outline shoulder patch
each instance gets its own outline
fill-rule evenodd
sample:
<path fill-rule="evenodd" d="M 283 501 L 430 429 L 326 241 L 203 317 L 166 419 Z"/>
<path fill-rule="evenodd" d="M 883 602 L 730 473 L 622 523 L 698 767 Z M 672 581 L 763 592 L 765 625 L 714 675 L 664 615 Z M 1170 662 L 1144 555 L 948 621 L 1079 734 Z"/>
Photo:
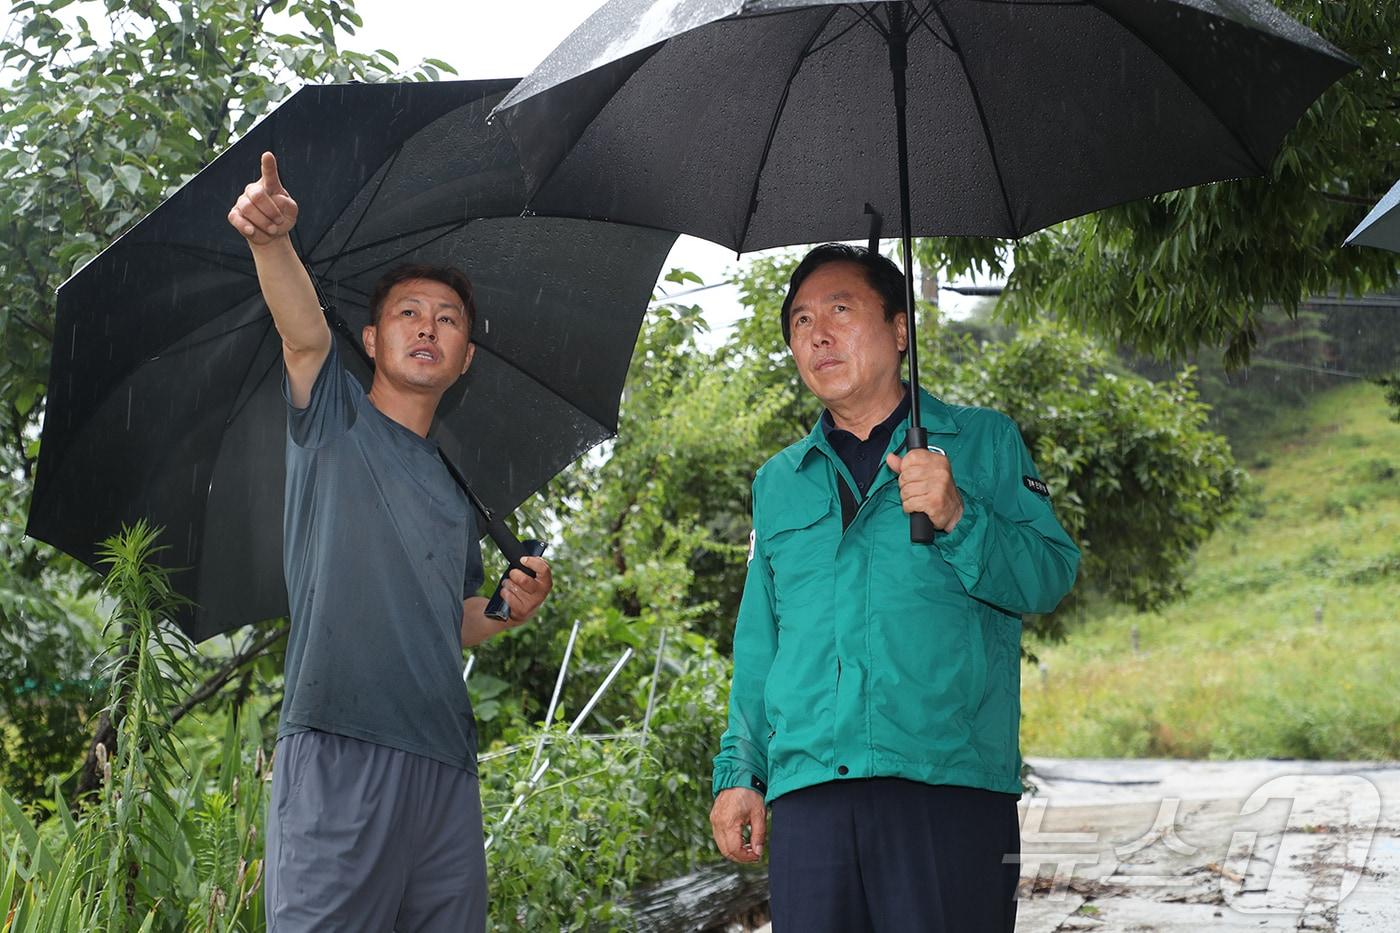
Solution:
<path fill-rule="evenodd" d="M 1049 498 L 1050 494 L 1048 486 L 1040 480 L 1030 475 L 1025 475 L 1023 478 L 1023 484 L 1032 492 L 1045 498 Z"/>
<path fill-rule="evenodd" d="M 747 563 L 751 563 L 751 562 L 755 555 L 756 535 L 756 530 L 751 530 L 749 537 L 749 544 L 747 558 Z"/>

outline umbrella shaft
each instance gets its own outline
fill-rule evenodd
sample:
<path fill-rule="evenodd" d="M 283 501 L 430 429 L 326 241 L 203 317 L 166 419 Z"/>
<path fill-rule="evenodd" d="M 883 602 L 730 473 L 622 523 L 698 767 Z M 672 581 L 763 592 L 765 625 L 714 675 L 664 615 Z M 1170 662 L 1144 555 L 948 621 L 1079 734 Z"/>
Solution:
<path fill-rule="evenodd" d="M 905 277 L 907 328 L 907 351 L 911 392 L 910 426 L 921 425 L 916 330 L 916 313 L 912 258 L 911 211 L 906 108 L 907 33 L 905 27 L 905 5 L 901 2 L 891 2 L 886 5 L 889 16 L 889 57 L 892 76 L 896 121 L 896 135 L 900 193 L 901 239 Z"/>

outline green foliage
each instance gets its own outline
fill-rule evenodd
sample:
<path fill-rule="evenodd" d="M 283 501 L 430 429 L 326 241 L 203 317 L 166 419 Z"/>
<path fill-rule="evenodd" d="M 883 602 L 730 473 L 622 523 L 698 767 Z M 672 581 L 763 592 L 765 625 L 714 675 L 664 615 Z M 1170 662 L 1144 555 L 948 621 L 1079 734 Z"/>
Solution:
<path fill-rule="evenodd" d="M 536 788 L 526 782 L 538 731 L 522 732 L 518 743 L 484 757 L 481 769 L 484 817 L 487 833 L 496 835 L 489 851 L 492 929 L 501 930 L 576 929 L 626 929 L 628 895 L 642 884 L 687 874 L 700 862 L 714 859 L 707 818 L 710 802 L 708 763 L 723 727 L 729 669 L 702 637 L 693 634 L 672 640 L 645 746 L 638 735 L 650 682 L 650 670 L 621 701 L 631 708 L 630 725 L 609 739 L 567 737 L 559 724 L 547 730 L 545 754 L 552 766 Z M 508 824 L 501 822 L 520 794 L 526 796 Z"/>
<path fill-rule="evenodd" d="M 1400 450 L 1400 426 L 1388 420 L 1381 392 L 1363 382 L 1315 396 L 1304 409 L 1275 417 L 1274 427 L 1297 421 L 1300 432 L 1275 430 L 1276 439 L 1259 452 L 1270 463 L 1254 472 L 1250 506 L 1200 549 L 1184 598 L 1151 612 L 1131 612 L 1101 604 L 1088 607 L 1085 622 L 1066 644 L 1037 647 L 1046 674 L 1025 672 L 1023 742 L 1025 754 L 1080 757 L 1305 758 L 1387 760 L 1400 755 L 1400 725 L 1395 716 L 1400 690 L 1392 671 L 1400 660 L 1400 621 L 1394 609 L 1400 598 L 1400 490 L 1393 451 Z"/>
<path fill-rule="evenodd" d="M 1008 343 L 986 345 L 965 355 L 952 372 L 947 395 L 950 400 L 996 408 L 1013 417 L 1050 489 L 1058 517 L 1083 550 L 1077 594 L 1095 590 L 1139 608 L 1160 605 L 1179 595 L 1192 556 L 1231 510 L 1242 480 L 1224 439 L 1207 428 L 1207 409 L 1197 401 L 1190 369 L 1168 382 L 1155 384 L 1121 370 L 1107 352 L 1090 340 L 1048 325 L 1024 330 Z M 1053 620 L 1038 620 L 1046 632 L 1062 630 L 1064 606 Z"/>
<path fill-rule="evenodd" d="M 1400 372 L 1390 375 L 1377 377 L 1373 381 L 1384 390 L 1386 400 L 1391 408 L 1391 419 L 1400 422 Z"/>
<path fill-rule="evenodd" d="M 1282 410 L 1297 410 L 1319 393 L 1362 378 L 1384 379 L 1400 360 L 1400 318 L 1388 304 L 1394 298 L 1382 295 L 1348 302 L 1309 302 L 1292 317 L 1272 308 L 1263 310 L 1256 327 L 1258 339 L 1249 367 L 1231 371 L 1219 350 L 1205 348 L 1193 355 L 1199 399 L 1210 407 L 1209 424 L 1228 438 L 1237 458 L 1253 465 L 1259 449 L 1276 439 L 1278 431 L 1299 431 L 1301 421 L 1274 417 Z M 1128 365 L 1139 374 L 1155 381 L 1171 377 L 1171 365 L 1132 355 Z"/>
<path fill-rule="evenodd" d="M 11 930 L 224 931 L 262 929 L 261 875 L 263 791 L 266 768 L 256 718 L 229 719 L 221 741 L 210 734 L 191 742 L 177 741 L 168 712 L 180 698 L 193 648 L 168 619 L 177 603 L 163 571 L 151 563 L 156 533 L 140 525 L 107 542 L 104 558 L 109 567 L 104 593 L 115 609 L 104 628 L 107 690 L 105 714 L 115 725 L 115 750 L 102 746 L 97 758 L 102 778 L 97 798 L 78 807 L 75 815 L 60 794 L 51 807 L 33 806 L 32 812 L 53 814 L 38 824 L 7 791 L 0 792 L 4 846 L 0 856 L 0 875 L 9 879 L 0 893 L 0 906 L 14 909 Z"/>
<path fill-rule="evenodd" d="M 1395 36 L 1400 34 L 1400 5 L 1362 0 L 1279 0 L 1278 6 L 1356 59 L 1361 67 L 1324 93 L 1288 136 L 1263 177 L 1202 186 L 1118 206 L 1061 225 L 998 250 L 985 241 L 945 240 L 926 242 L 920 258 L 955 274 L 977 268 L 1011 273 L 1003 309 L 1020 321 L 1035 320 L 1050 311 L 1060 318 L 1143 353 L 1179 358 L 1200 346 L 1225 346 L 1231 367 L 1246 363 L 1257 338 L 1257 324 L 1266 305 L 1292 312 L 1310 295 L 1365 292 L 1387 288 L 1400 276 L 1400 256 L 1382 250 L 1341 246 L 1347 235 L 1400 176 L 1400 115 L 1394 78 L 1397 68 Z"/>

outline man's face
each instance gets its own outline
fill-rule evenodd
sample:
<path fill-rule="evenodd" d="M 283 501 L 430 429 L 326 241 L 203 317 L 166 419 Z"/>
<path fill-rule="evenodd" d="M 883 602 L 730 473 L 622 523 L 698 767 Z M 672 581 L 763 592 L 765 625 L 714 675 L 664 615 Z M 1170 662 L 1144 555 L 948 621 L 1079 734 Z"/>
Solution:
<path fill-rule="evenodd" d="M 444 392 L 469 368 L 476 347 L 468 338 L 468 324 L 463 304 L 455 289 L 434 280 L 411 279 L 394 285 L 386 296 L 377 324 L 364 327 L 363 335 L 366 351 L 375 360 L 376 377 L 403 389 Z"/>
<path fill-rule="evenodd" d="M 790 310 L 791 348 L 800 376 L 809 389 L 828 407 L 886 390 L 892 382 L 898 384 L 902 352 L 907 344 L 906 315 L 898 314 L 893 321 L 886 319 L 884 304 L 879 294 L 869 285 L 864 270 L 855 263 L 838 261 L 824 264 L 809 274 L 798 290 Z"/>

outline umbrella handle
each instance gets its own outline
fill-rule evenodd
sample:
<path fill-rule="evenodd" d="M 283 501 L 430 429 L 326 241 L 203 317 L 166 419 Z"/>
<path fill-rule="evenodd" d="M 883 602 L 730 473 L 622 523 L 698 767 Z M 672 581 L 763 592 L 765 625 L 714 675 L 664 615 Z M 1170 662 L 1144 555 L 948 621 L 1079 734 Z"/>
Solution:
<path fill-rule="evenodd" d="M 933 542 L 935 529 L 931 520 L 927 514 L 922 512 L 911 512 L 910 517 L 910 539 L 912 543 L 921 544 L 929 544 Z M 920 425 L 911 425 L 907 428 L 906 437 L 906 451 L 927 448 L 927 431 Z"/>
<path fill-rule="evenodd" d="M 521 562 L 524 556 L 543 556 L 547 547 L 546 543 L 535 539 L 519 540 L 502 520 L 498 518 L 490 521 L 486 527 L 486 532 L 509 562 L 483 612 L 487 617 L 504 622 L 509 621 L 510 606 L 502 591 L 511 569 L 519 569 L 532 578 L 537 574 Z"/>

